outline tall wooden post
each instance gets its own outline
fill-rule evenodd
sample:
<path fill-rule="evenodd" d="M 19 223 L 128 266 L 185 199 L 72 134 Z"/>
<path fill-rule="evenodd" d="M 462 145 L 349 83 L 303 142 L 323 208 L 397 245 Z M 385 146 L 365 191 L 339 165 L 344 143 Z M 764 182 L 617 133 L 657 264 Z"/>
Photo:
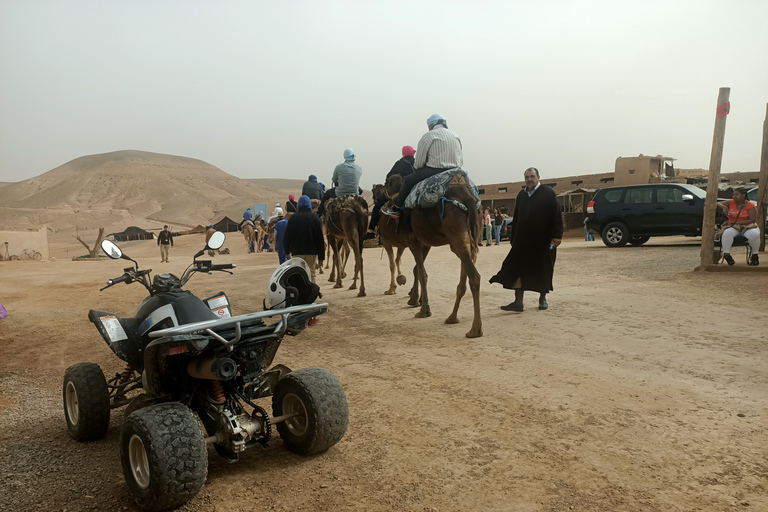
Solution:
<path fill-rule="evenodd" d="M 758 225 L 761 231 L 760 245 L 759 250 L 765 253 L 765 236 L 766 210 L 768 207 L 768 103 L 766 106 L 766 117 L 763 128 L 763 135 L 761 157 L 760 173 L 758 195 Z"/>
<path fill-rule="evenodd" d="M 730 88 L 720 88 L 717 103 L 716 117 L 712 148 L 703 218 L 701 251 L 700 256 L 700 270 L 704 270 L 707 265 L 713 264 L 714 239 L 718 189 L 719 185 L 727 115 L 730 109 L 729 100 Z"/>

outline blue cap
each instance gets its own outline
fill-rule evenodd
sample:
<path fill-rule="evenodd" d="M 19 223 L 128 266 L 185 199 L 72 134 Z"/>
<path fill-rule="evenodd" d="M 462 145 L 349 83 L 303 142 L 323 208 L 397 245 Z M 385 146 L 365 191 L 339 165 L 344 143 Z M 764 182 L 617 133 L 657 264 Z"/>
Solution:
<path fill-rule="evenodd" d="M 299 198 L 298 203 L 298 208 L 300 211 L 305 210 L 309 211 L 310 209 L 311 211 L 311 201 L 309 197 L 305 195 L 303 195 Z"/>
<path fill-rule="evenodd" d="M 353 149 L 352 148 L 348 148 L 344 150 L 343 154 L 345 161 L 354 161 L 355 159 L 355 154 Z"/>
<path fill-rule="evenodd" d="M 314 175 L 309 175 L 309 181 L 313 182 L 317 182 L 317 177 Z"/>
<path fill-rule="evenodd" d="M 440 123 L 441 122 L 445 122 L 445 118 L 442 115 L 438 114 L 433 114 L 428 118 L 427 123 L 428 127 L 434 126 Z"/>

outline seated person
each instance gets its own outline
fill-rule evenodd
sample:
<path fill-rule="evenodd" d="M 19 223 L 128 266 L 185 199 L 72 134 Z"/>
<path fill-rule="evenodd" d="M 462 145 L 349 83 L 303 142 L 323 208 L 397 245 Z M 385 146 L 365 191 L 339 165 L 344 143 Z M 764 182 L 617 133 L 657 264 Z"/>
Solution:
<path fill-rule="evenodd" d="M 722 209 L 729 218 L 723 225 L 721 243 L 725 261 L 730 265 L 735 265 L 734 261 L 730 254 L 734 238 L 739 235 L 746 237 L 752 250 L 752 254 L 748 265 L 755 266 L 759 265 L 758 250 L 759 252 L 760 231 L 757 225 L 757 206 L 747 199 L 747 189 L 742 186 L 733 190 L 733 199 L 718 203 L 718 207 Z"/>
<path fill-rule="evenodd" d="M 302 195 L 307 195 L 310 199 L 314 199 L 321 200 L 323 191 L 322 183 L 318 183 L 316 175 L 309 175 L 308 180 L 303 184 L 302 191 Z"/>
<path fill-rule="evenodd" d="M 286 204 L 286 213 L 294 213 L 298 212 L 298 204 L 293 194 L 290 194 L 288 199 L 289 199 L 287 203 Z"/>
<path fill-rule="evenodd" d="M 404 178 L 410 175 L 414 172 L 414 160 L 415 151 L 412 146 L 404 146 L 402 149 L 402 158 L 396 161 L 386 178 L 395 175 L 399 175 Z M 382 194 L 377 200 L 373 209 L 368 229 L 364 239 L 369 239 L 375 236 L 375 229 L 378 224 L 380 217 L 380 211 L 389 199 L 386 194 Z"/>
<path fill-rule="evenodd" d="M 343 154 L 345 161 L 335 167 L 332 178 L 332 183 L 336 190 L 336 197 L 340 197 L 348 195 L 355 195 L 359 189 L 359 183 L 362 172 L 361 167 L 356 164 L 354 151 L 350 148 L 344 150 Z"/>
<path fill-rule="evenodd" d="M 427 121 L 429 131 L 422 136 L 417 146 L 414 164 L 415 171 L 405 179 L 401 188 L 394 200 L 395 204 L 392 209 L 382 209 L 382 213 L 398 218 L 406 198 L 414 186 L 425 179 L 443 171 L 463 166 L 463 152 L 461 142 L 457 134 L 448 129 L 446 120 L 439 114 L 432 114 Z"/>

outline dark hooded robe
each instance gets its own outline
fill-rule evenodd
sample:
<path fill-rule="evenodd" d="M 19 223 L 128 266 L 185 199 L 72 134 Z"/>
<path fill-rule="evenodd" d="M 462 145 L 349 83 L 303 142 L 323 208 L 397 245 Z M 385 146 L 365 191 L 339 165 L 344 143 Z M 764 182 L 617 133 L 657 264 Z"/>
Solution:
<path fill-rule="evenodd" d="M 490 279 L 490 283 L 499 283 L 508 289 L 516 288 L 546 293 L 553 289 L 552 280 L 557 248 L 550 249 L 551 239 L 562 239 L 563 225 L 560 208 L 554 190 L 542 183 L 530 198 L 525 188 L 517 196 L 512 222 L 509 227 L 512 247 L 499 272 Z M 520 283 L 515 286 L 519 278 Z"/>

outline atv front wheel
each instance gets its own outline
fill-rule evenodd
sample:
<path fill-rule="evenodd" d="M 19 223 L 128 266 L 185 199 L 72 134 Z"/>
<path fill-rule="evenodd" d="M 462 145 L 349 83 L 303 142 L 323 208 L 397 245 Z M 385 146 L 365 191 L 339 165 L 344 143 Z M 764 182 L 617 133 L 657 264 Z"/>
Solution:
<path fill-rule="evenodd" d="M 125 480 L 136 503 L 144 509 L 154 511 L 177 507 L 193 498 L 202 488 L 206 480 L 208 458 L 203 434 L 193 412 L 183 404 L 174 402 L 155 405 L 137 410 L 127 417 L 121 431 L 120 451 Z"/>
<path fill-rule="evenodd" d="M 290 414 L 296 415 L 278 423 L 276 427 L 287 448 L 295 453 L 306 455 L 321 453 L 337 443 L 345 434 L 348 424 L 348 405 L 344 391 L 337 379 L 327 370 L 320 368 L 304 368 L 287 374 L 277 382 L 273 398 L 273 413 L 275 417 Z"/>
<path fill-rule="evenodd" d="M 93 363 L 77 363 L 66 370 L 63 385 L 63 402 L 66 422 L 70 435 L 78 441 L 89 441 L 98 439 L 104 436 L 108 428 L 110 419 L 110 412 L 109 393 L 105 377 L 99 366 Z"/>

